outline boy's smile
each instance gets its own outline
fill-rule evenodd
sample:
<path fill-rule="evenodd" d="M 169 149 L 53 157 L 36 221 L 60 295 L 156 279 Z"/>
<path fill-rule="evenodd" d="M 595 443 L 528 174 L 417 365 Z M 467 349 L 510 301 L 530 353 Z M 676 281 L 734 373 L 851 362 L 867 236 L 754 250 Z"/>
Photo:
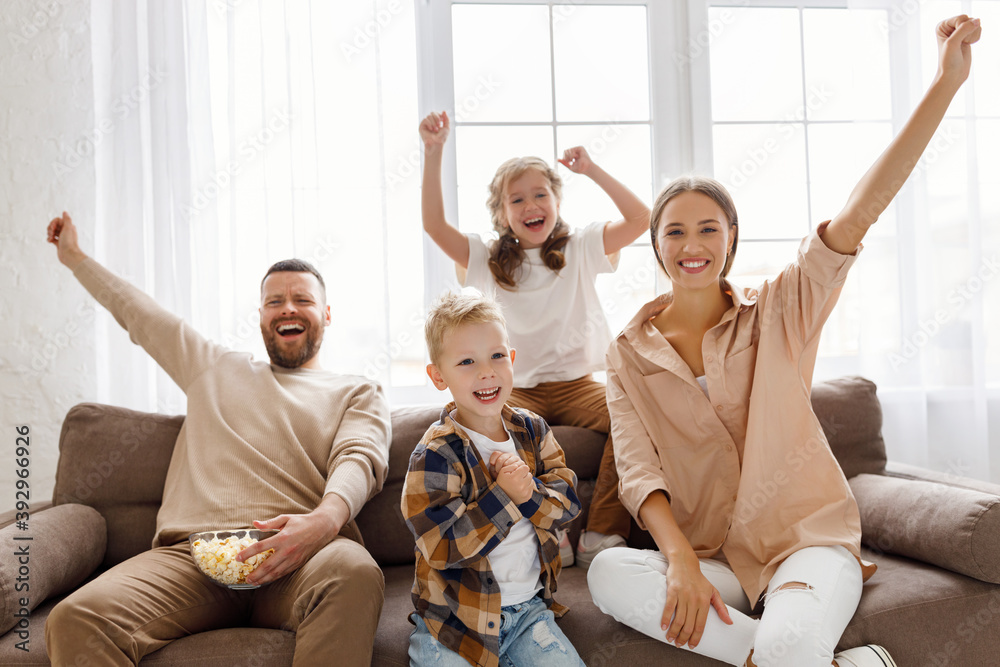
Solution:
<path fill-rule="evenodd" d="M 456 418 L 460 424 L 497 441 L 505 440 L 507 436 L 500 417 L 501 411 L 513 388 L 513 376 L 512 365 L 515 353 L 509 346 L 505 329 L 501 322 L 490 322 L 460 325 L 446 332 L 442 339 L 442 352 L 437 362 L 428 365 L 427 372 L 435 386 L 441 390 L 450 389 L 456 405 Z"/>

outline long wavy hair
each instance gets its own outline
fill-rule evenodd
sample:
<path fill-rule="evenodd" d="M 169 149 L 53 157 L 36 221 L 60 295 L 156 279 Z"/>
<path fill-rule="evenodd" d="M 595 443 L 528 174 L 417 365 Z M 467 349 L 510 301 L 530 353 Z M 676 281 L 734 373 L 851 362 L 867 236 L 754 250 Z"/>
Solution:
<path fill-rule="evenodd" d="M 658 195 L 651 210 L 650 223 L 650 236 L 655 255 L 662 268 L 666 271 L 657 246 L 657 233 L 663 211 L 667 204 L 675 197 L 686 192 L 698 192 L 711 198 L 721 209 L 728 220 L 730 232 L 734 238 L 720 277 L 720 281 L 728 275 L 735 257 L 738 243 L 738 217 L 734 202 L 723 184 L 709 177 L 695 176 L 685 176 L 676 179 L 667 185 Z"/>
<path fill-rule="evenodd" d="M 525 259 L 525 254 L 517 238 L 506 223 L 504 211 L 504 200 L 508 185 L 530 170 L 536 170 L 545 177 L 557 201 L 561 201 L 562 181 L 557 172 L 539 157 L 519 157 L 507 160 L 498 169 L 489 187 L 489 196 L 487 202 L 493 228 L 499 235 L 499 239 L 491 245 L 489 253 L 489 268 L 496 282 L 505 289 L 512 290 L 516 288 L 517 271 Z M 553 230 L 541 247 L 541 257 L 548 268 L 558 273 L 565 265 L 565 257 L 562 251 L 569 240 L 570 227 L 559 217 Z"/>

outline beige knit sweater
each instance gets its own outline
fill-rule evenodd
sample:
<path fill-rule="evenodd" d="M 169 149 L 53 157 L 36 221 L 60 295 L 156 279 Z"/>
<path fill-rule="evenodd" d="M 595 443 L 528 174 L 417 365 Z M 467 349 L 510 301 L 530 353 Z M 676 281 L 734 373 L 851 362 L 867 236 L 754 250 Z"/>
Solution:
<path fill-rule="evenodd" d="M 380 385 L 364 378 L 311 369 L 286 369 L 253 359 L 251 354 L 229 350 L 206 339 L 143 292 L 111 273 L 91 258 L 86 260 L 73 271 L 80 282 L 154 359 L 187 395 L 187 416 L 178 437 L 168 471 L 153 546 L 173 544 L 185 540 L 190 533 L 213 529 L 251 527 L 253 520 L 264 520 L 286 513 L 306 513 L 315 509 L 325 494 L 336 493 L 349 505 L 352 520 L 367 500 L 380 490 L 386 476 L 390 430 L 389 409 Z"/>

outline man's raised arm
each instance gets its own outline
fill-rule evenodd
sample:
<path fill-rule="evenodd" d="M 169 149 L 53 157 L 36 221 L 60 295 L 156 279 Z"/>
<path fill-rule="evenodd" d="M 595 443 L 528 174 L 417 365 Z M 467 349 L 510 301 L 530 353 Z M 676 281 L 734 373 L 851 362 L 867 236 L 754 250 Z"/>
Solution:
<path fill-rule="evenodd" d="M 72 271 L 81 284 L 103 306 L 129 334 L 132 341 L 143 347 L 180 387 L 185 393 L 191 382 L 226 350 L 204 338 L 177 316 L 163 308 L 145 293 L 112 273 L 95 260 L 87 256 L 79 246 L 77 230 L 69 215 L 65 211 L 62 216 L 52 220 L 47 227 L 47 241 L 57 246 L 59 261 Z"/>

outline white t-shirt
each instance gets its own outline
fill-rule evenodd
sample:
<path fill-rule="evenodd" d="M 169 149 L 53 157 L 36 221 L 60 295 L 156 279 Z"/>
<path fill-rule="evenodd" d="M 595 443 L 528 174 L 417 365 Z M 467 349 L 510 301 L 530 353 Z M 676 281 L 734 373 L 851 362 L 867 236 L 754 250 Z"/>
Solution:
<path fill-rule="evenodd" d="M 485 294 L 493 294 L 503 308 L 511 345 L 517 351 L 514 366 L 514 386 L 527 389 L 543 382 L 572 380 L 604 369 L 604 357 L 611 340 L 609 327 L 595 287 L 596 275 L 616 271 L 619 255 L 609 258 L 604 252 L 603 232 L 606 222 L 595 222 L 582 229 L 573 231 L 563 251 L 567 263 L 557 274 L 544 265 L 540 248 L 525 250 L 526 257 L 516 275 L 516 288 L 510 291 L 497 285 L 488 266 L 489 253 L 486 243 L 476 234 L 468 234 L 470 254 L 464 285 L 475 287 Z"/>
<path fill-rule="evenodd" d="M 501 541 L 488 556 L 491 568 L 500 588 L 501 594 L 501 606 L 508 606 L 521 603 L 534 597 L 542 588 L 540 582 L 541 566 L 539 553 L 540 545 L 533 525 L 528 518 L 522 518 L 512 526 L 506 538 Z M 462 425 L 487 465 L 493 451 L 516 453 L 515 443 L 509 433 L 506 442 L 497 442 Z M 452 412 L 453 420 L 456 413 Z"/>

